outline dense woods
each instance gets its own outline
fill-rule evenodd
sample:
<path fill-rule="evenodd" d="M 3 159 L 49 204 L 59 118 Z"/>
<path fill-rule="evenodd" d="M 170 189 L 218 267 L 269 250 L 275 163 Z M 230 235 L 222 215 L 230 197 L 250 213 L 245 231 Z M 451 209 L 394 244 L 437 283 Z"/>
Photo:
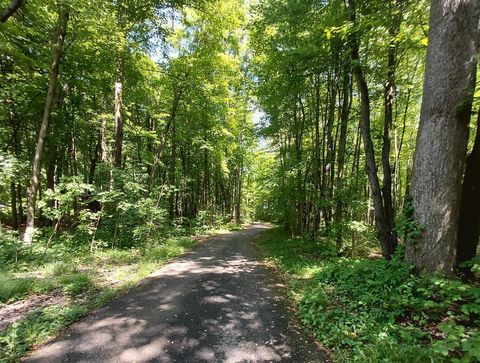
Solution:
<path fill-rule="evenodd" d="M 457 234 L 465 232 L 458 225 L 467 148 L 474 154 L 473 144 L 478 110 L 478 99 L 474 97 L 477 70 L 479 6 L 475 1 L 454 2 L 433 1 L 429 23 L 429 3 L 422 1 L 393 1 L 332 1 L 320 6 L 316 1 L 288 2 L 264 1 L 254 8 L 257 15 L 252 22 L 252 67 L 258 76 L 258 99 L 267 115 L 262 133 L 269 139 L 276 158 L 270 167 L 275 176 L 275 192 L 265 194 L 259 207 L 270 206 L 269 215 L 282 222 L 292 235 L 307 235 L 316 240 L 320 235 L 336 241 L 337 252 L 355 254 L 369 238 L 365 232 L 374 226 L 382 255 L 390 260 L 400 242 L 406 249 L 406 259 L 414 263 L 419 270 L 440 271 L 450 276 L 454 269 L 458 243 L 458 261 L 466 261 L 476 256 L 460 257 L 468 250 L 475 252 L 479 237 L 473 230 L 457 243 Z M 472 187 L 463 198 L 465 204 L 478 198 Z M 478 215 L 470 206 L 465 208 L 477 222 L 468 222 L 469 227 L 478 224 Z M 468 187 L 468 177 L 463 186 Z"/>
<path fill-rule="evenodd" d="M 370 343 L 378 356 L 413 357 L 418 353 L 411 346 L 431 346 L 424 359 L 471 361 L 480 360 L 478 326 L 479 301 L 477 248 L 480 237 L 480 99 L 477 64 L 480 52 L 480 2 L 473 0 L 274 0 L 254 1 L 232 0 L 118 0 L 6 0 L 0 1 L 0 240 L 0 304 L 35 295 L 39 280 L 27 274 L 39 270 L 47 277 L 53 262 L 73 260 L 92 269 L 109 252 L 113 261 L 135 255 L 140 263 L 162 249 L 178 251 L 162 255 L 162 261 L 187 249 L 183 237 L 218 228 L 262 219 L 282 227 L 267 237 L 266 249 L 290 274 L 306 278 L 302 265 L 318 271 L 317 286 L 297 292 L 302 320 L 342 359 L 368 361 Z M 368 307 L 368 297 L 378 293 L 378 299 L 405 296 L 394 316 L 364 312 L 370 334 L 348 335 L 349 319 L 323 307 L 342 305 L 342 315 Z M 0 352 L 14 360 L 40 340 L 5 344 L 14 334 L 5 329 Z M 335 331 L 326 325 L 329 317 L 346 323 Z M 56 291 L 68 285 L 60 279 L 45 290 Z M 91 276 L 78 292 L 86 293 L 91 286 Z M 384 297 L 378 286 L 387 286 L 393 293 Z M 379 326 L 381 320 L 391 320 L 391 327 Z M 379 341 L 381 333 L 395 340 Z"/>
<path fill-rule="evenodd" d="M 213 2 L 206 4 L 193 4 L 183 13 L 179 12 L 181 4 L 130 2 L 111 3 L 100 1 L 27 4 L 13 21 L 6 22 L 2 30 L 2 131 L 3 157 L 2 198 L 5 202 L 3 214 L 14 230 L 19 230 L 25 243 L 32 243 L 34 226 L 53 227 L 56 232 L 84 226 L 92 236 L 115 233 L 131 245 L 143 240 L 155 229 L 195 223 L 239 220 L 242 201 L 242 172 L 249 165 L 248 153 L 254 143 L 249 102 L 249 87 L 243 65 L 246 57 L 240 27 L 245 22 L 244 6 L 238 2 Z"/>

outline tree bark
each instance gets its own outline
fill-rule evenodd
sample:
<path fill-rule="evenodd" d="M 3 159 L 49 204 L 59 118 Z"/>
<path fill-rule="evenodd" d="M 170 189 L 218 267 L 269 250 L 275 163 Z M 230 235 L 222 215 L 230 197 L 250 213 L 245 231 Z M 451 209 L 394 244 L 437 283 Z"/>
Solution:
<path fill-rule="evenodd" d="M 4 23 L 24 4 L 25 0 L 12 0 L 8 6 L 0 12 L 0 20 L 3 24 Z"/>
<path fill-rule="evenodd" d="M 436 271 L 451 277 L 454 269 L 463 175 L 467 150 L 468 134 L 468 125 L 470 120 L 473 96 L 475 86 L 480 34 L 479 27 L 480 1 L 476 0 L 433 0 L 430 15 L 429 40 L 420 121 L 415 152 L 411 191 L 415 221 L 424 229 L 415 244 L 406 244 L 406 260 L 414 264 L 418 270 Z"/>
<path fill-rule="evenodd" d="M 61 7 L 59 10 L 53 55 L 53 60 L 51 68 L 49 86 L 40 130 L 38 136 L 33 165 L 33 170 L 30 188 L 27 191 L 27 216 L 26 229 L 22 240 L 29 245 L 32 241 L 34 229 L 35 213 L 36 195 L 38 190 L 41 167 L 42 154 L 50 116 L 54 99 L 54 95 L 58 77 L 60 64 L 63 50 L 69 15 L 69 11 L 67 7 Z"/>
<path fill-rule="evenodd" d="M 457 251 L 456 260 L 459 271 L 463 273 L 466 279 L 471 279 L 473 275 L 469 267 L 459 266 L 464 262 L 468 261 L 475 258 L 480 237 L 480 111 L 478 115 L 476 135 L 473 148 L 467 159 L 462 191 L 457 244 Z"/>

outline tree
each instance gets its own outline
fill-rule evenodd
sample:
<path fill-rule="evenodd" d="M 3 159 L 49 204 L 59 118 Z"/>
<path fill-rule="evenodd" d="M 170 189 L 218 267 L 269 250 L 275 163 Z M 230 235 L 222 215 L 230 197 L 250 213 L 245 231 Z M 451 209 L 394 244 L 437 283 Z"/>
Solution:
<path fill-rule="evenodd" d="M 386 258 L 390 258 L 396 247 L 396 236 L 393 227 L 393 214 L 391 208 L 391 183 L 387 184 L 383 197 L 377 172 L 378 167 L 375 157 L 374 145 L 371 134 L 371 121 L 370 98 L 368 86 L 360 61 L 359 48 L 359 41 L 356 33 L 352 32 L 349 40 L 351 49 L 352 71 L 356 81 L 360 96 L 360 131 L 362 135 L 366 160 L 366 168 L 373 200 L 375 213 L 375 221 L 382 251 L 382 255 Z M 388 117 L 389 99 L 386 103 L 386 123 L 384 140 L 385 146 L 384 159 L 389 157 L 389 146 L 390 140 L 388 136 L 388 125 L 390 121 Z M 357 12 L 355 0 L 347 0 L 347 11 L 349 15 L 349 20 L 355 25 Z M 388 180 L 390 180 L 390 164 L 388 160 L 385 163 L 384 170 Z M 389 73 L 392 72 L 393 63 L 389 58 Z M 389 88 L 388 92 L 392 92 L 392 86 L 387 86 Z"/>
<path fill-rule="evenodd" d="M 451 276 L 454 270 L 463 176 L 467 149 L 468 133 L 476 75 L 480 36 L 479 31 L 480 2 L 473 0 L 433 0 L 431 6 L 429 35 L 422 106 L 414 160 L 411 192 L 415 220 L 423 231 L 415 243 L 406 245 L 406 260 L 414 264 L 418 270 L 436 271 Z"/>
<path fill-rule="evenodd" d="M 30 186 L 27 192 L 27 218 L 26 227 L 23 239 L 26 244 L 31 243 L 33 237 L 35 220 L 36 197 L 38 189 L 45 138 L 54 101 L 55 92 L 60 66 L 67 29 L 67 25 L 69 16 L 69 8 L 65 5 L 60 3 L 58 11 L 58 19 L 55 34 L 55 41 L 53 49 L 53 59 L 50 74 L 49 84 L 41 126 L 38 134 L 38 138 L 35 151 L 33 166 L 33 171 Z"/>

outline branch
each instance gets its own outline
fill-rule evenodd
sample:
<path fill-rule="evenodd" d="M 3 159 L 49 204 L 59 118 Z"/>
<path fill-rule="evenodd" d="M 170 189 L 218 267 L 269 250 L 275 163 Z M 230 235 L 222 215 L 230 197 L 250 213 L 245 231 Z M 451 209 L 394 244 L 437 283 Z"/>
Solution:
<path fill-rule="evenodd" d="M 0 13 L 0 20 L 3 24 L 4 23 L 24 4 L 25 0 L 12 0 L 10 4 L 3 10 Z"/>

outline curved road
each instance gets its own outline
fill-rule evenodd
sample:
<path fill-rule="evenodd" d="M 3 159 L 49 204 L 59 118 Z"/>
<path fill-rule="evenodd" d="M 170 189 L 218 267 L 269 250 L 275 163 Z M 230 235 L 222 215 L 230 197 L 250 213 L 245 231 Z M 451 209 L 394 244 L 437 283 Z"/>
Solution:
<path fill-rule="evenodd" d="M 249 362 L 324 362 L 323 355 L 314 342 L 297 328 L 288 305 L 281 282 L 275 274 L 261 263 L 261 254 L 253 242 L 268 225 L 254 224 L 244 230 L 232 233 L 219 235 L 195 246 L 192 251 L 173 261 L 143 281 L 140 285 L 114 300 L 69 328 L 60 337 L 34 352 L 26 361 L 31 362 Z"/>

